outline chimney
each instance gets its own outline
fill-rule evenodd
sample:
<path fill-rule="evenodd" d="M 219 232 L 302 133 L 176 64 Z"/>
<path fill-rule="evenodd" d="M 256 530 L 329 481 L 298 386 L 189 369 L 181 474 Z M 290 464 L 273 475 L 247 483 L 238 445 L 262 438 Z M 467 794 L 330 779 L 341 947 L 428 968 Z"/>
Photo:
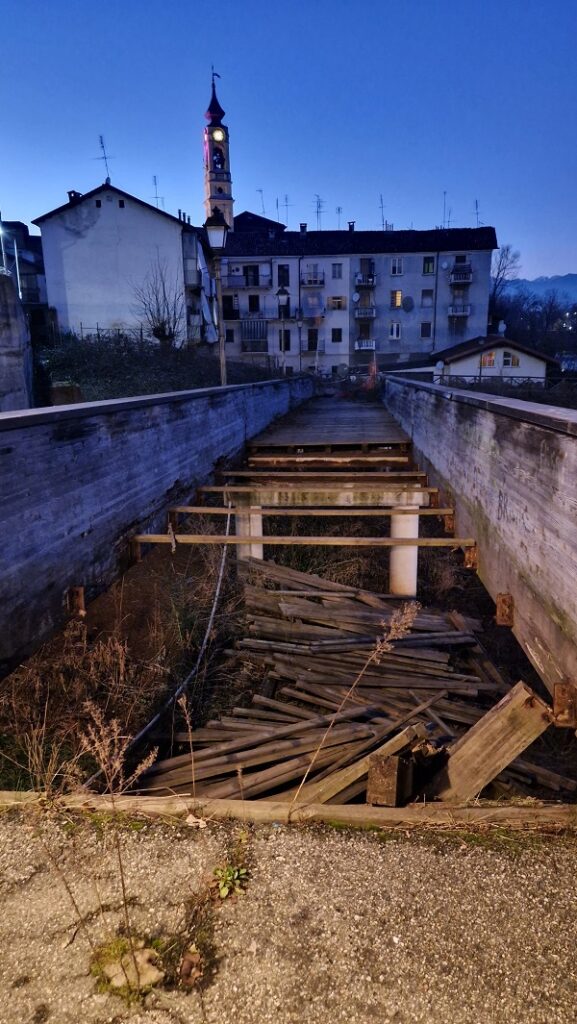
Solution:
<path fill-rule="evenodd" d="M 83 195 L 79 192 L 75 190 L 70 190 L 67 192 L 68 196 L 68 200 L 70 203 L 78 199 Z"/>
<path fill-rule="evenodd" d="M 180 208 L 178 210 L 178 216 L 179 222 L 182 218 L 182 212 Z"/>
<path fill-rule="evenodd" d="M 301 222 L 300 225 L 300 234 L 304 236 L 307 232 L 307 223 L 305 222 Z"/>
<path fill-rule="evenodd" d="M 187 224 L 190 225 L 191 223 L 191 218 L 189 214 L 187 217 Z"/>
<path fill-rule="evenodd" d="M 352 221 L 348 221 L 348 228 L 349 232 L 354 232 L 355 228 L 355 222 L 354 220 Z"/>

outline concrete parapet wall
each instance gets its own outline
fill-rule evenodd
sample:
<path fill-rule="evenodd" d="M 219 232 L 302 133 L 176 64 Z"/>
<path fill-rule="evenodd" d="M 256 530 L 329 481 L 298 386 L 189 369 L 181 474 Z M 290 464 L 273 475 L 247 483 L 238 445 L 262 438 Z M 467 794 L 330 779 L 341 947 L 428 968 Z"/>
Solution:
<path fill-rule="evenodd" d="M 130 536 L 142 529 L 166 526 L 165 511 L 170 504 L 189 498 L 196 487 L 209 479 L 217 462 L 240 452 L 245 441 L 261 431 L 273 420 L 313 395 L 313 380 L 299 377 L 269 382 L 0 414 L 0 521 L 3 527 L 0 554 L 0 669 L 6 671 L 66 619 L 66 593 L 71 586 L 84 586 L 92 598 L 116 577 Z"/>
<path fill-rule="evenodd" d="M 479 576 L 494 599 L 498 593 L 512 593 L 515 602 L 514 633 L 549 689 L 557 682 L 570 680 L 577 684 L 577 411 L 484 395 L 388 376 L 385 385 L 385 403 L 414 441 L 416 459 L 430 472 L 431 482 L 441 487 L 443 504 L 454 502 L 456 510 L 456 534 L 476 537 L 479 550 Z"/>

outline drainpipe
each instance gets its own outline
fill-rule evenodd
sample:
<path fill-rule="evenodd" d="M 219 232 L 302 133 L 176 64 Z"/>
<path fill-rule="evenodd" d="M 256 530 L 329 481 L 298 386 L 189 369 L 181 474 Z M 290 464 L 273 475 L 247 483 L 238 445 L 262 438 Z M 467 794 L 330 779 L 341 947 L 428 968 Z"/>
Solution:
<path fill-rule="evenodd" d="M 440 253 L 437 251 L 435 266 L 435 288 L 434 309 L 433 332 L 433 344 L 432 351 L 435 351 L 436 345 L 437 308 L 438 296 L 438 283 L 439 267 Z"/>

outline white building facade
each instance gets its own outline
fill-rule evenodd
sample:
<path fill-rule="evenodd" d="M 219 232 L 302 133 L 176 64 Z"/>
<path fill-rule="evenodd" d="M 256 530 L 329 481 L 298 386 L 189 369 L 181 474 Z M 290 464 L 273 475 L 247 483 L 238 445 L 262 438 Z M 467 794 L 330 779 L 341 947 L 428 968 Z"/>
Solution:
<path fill-rule="evenodd" d="M 84 335 L 105 331 L 147 330 L 138 292 L 160 278 L 168 296 L 182 303 L 182 319 L 178 340 L 215 340 L 210 303 L 211 284 L 200 234 L 181 217 L 174 217 L 107 183 L 87 193 L 70 192 L 68 203 L 34 220 L 41 229 L 48 303 L 55 310 L 60 330 Z"/>

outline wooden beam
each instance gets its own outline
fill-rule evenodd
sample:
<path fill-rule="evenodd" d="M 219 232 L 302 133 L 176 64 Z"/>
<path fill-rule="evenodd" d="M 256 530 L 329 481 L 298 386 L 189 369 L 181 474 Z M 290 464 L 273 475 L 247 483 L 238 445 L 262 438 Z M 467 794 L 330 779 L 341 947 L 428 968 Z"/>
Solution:
<path fill-rule="evenodd" d="M 375 476 L 370 482 L 370 486 L 356 486 L 348 483 L 348 473 L 341 486 L 325 486 L 321 484 L 310 483 L 310 490 L 339 494 L 341 493 L 380 494 L 384 492 L 404 493 L 424 495 L 429 494 L 438 494 L 438 487 L 425 487 L 419 484 L 412 485 L 407 483 L 397 484 L 388 480 L 386 476 L 380 477 Z M 303 478 L 303 485 L 299 486 L 296 482 L 288 484 L 273 479 L 269 486 L 264 487 L 260 482 L 255 488 L 248 485 L 205 485 L 197 489 L 201 493 L 247 493 L 258 497 L 259 493 L 269 493 L 273 491 L 285 493 L 302 493 L 308 482 Z"/>
<path fill-rule="evenodd" d="M 372 481 L 384 479 L 388 481 L 422 479 L 427 477 L 426 471 L 396 470 L 380 474 L 376 471 L 366 472 L 354 472 L 346 474 L 346 479 Z M 306 481 L 311 480 L 316 481 L 320 479 L 341 480 L 345 479 L 341 471 L 331 471 L 331 470 L 315 472 L 287 470 L 283 472 L 278 471 L 278 476 L 283 480 Z M 217 476 L 226 478 L 231 477 L 258 479 L 264 478 L 268 480 L 277 478 L 277 474 L 269 470 L 261 470 L 233 469 L 218 471 Z"/>
<path fill-rule="evenodd" d="M 400 546 L 466 548 L 474 546 L 476 541 L 471 538 L 430 538 L 348 537 L 322 536 L 318 537 L 284 536 L 275 535 L 255 537 L 251 536 L 241 537 L 226 535 L 200 534 L 178 534 L 173 537 L 168 534 L 139 534 L 132 539 L 140 544 L 179 544 L 186 545 L 203 544 L 214 545 L 221 544 L 234 545 L 250 543 L 268 545 L 350 547 L 383 547 L 392 548 Z"/>
<path fill-rule="evenodd" d="M 276 468 L 303 466 L 322 467 L 338 466 L 349 467 L 378 466 L 392 464 L 409 464 L 411 458 L 406 455 L 359 455 L 330 453 L 310 455 L 288 455 L 283 453 L 276 456 L 250 456 L 248 460 L 249 466 L 259 467 Z"/>
<path fill-rule="evenodd" d="M 427 795 L 436 797 L 445 801 L 461 803 L 473 798 L 545 731 L 553 720 L 553 712 L 522 680 L 457 741 L 449 747 L 449 760 L 427 788 Z"/>
<path fill-rule="evenodd" d="M 328 509 L 308 506 L 299 507 L 279 506 L 264 507 L 258 506 L 258 515 L 269 516 L 288 516 L 345 517 L 349 516 L 358 517 L 388 517 L 392 515 L 417 515 L 415 508 L 404 506 L 389 506 L 377 508 L 373 507 L 365 509 L 349 506 Z M 178 506 L 170 509 L 170 513 L 209 515 L 226 515 L 237 511 L 236 507 L 186 506 Z M 446 516 L 453 514 L 453 509 L 449 508 L 432 509 L 428 507 L 418 508 L 418 515 L 439 516 Z M 240 511 L 246 511 L 246 506 L 241 506 Z"/>
<path fill-rule="evenodd" d="M 368 773 L 372 756 L 376 754 L 385 757 L 399 752 L 415 741 L 424 738 L 427 734 L 427 729 L 423 724 L 419 723 L 405 728 L 395 736 L 389 739 L 375 751 L 356 761 L 351 765 L 334 773 L 317 783 L 305 784 L 298 797 L 298 803 L 324 803 Z"/>
<path fill-rule="evenodd" d="M 321 821 L 353 827 L 400 828 L 436 827 L 447 828 L 506 827 L 520 829 L 538 827 L 577 830 L 577 805 L 553 803 L 513 805 L 487 804 L 468 807 L 443 804 L 415 804 L 402 808 L 374 808 L 364 805 L 328 805 L 316 804 L 291 808 L 287 803 L 273 800 L 195 799 L 190 795 L 159 797 L 115 796 L 113 800 L 109 796 L 87 793 L 53 799 L 53 805 L 78 812 L 123 813 L 154 818 L 181 818 L 191 814 L 209 820 L 234 819 L 259 823 L 277 822 L 285 824 Z M 38 807 L 46 802 L 46 794 L 20 791 L 8 792 L 0 792 L 0 809 Z"/>

